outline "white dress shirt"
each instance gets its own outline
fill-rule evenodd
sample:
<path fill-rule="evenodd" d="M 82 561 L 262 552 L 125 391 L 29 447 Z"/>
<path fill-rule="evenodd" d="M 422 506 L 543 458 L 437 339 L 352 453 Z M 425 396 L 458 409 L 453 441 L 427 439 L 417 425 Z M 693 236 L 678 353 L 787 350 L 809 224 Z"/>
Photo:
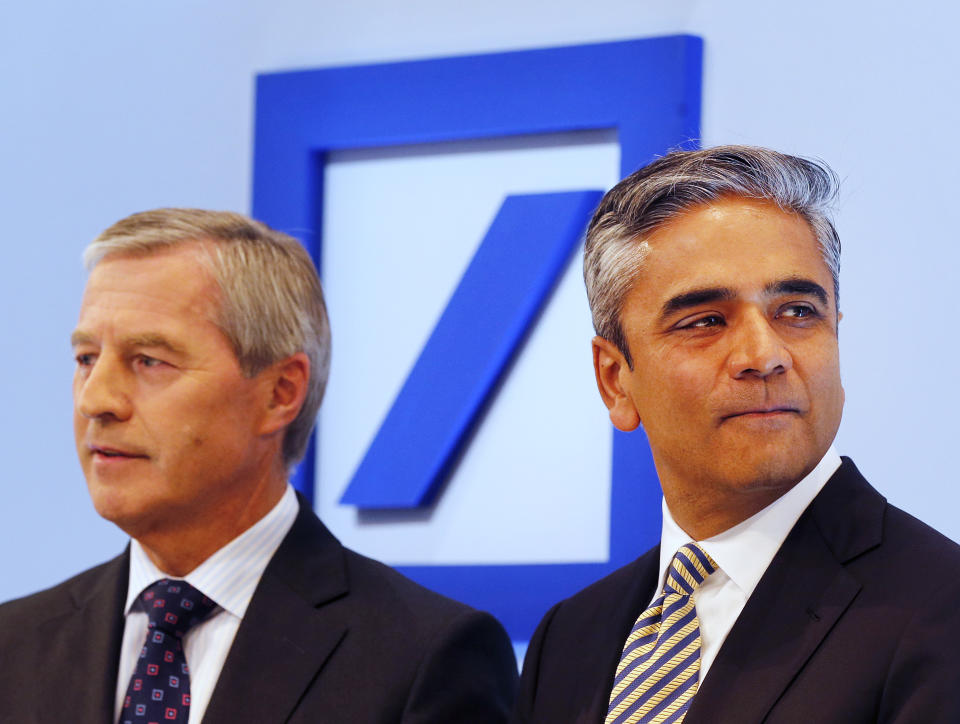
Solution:
<path fill-rule="evenodd" d="M 293 488 L 288 484 L 283 496 L 270 512 L 254 525 L 211 556 L 183 579 L 219 605 L 211 616 L 190 630 L 183 638 L 184 651 L 190 670 L 191 703 L 188 724 L 200 724 L 238 628 L 266 566 L 295 521 L 299 507 Z M 129 582 L 125 609 L 126 617 L 118 670 L 114 720 L 118 720 L 125 695 L 147 632 L 148 616 L 140 607 L 138 597 L 145 588 L 160 579 L 170 577 L 154 565 L 137 540 L 131 540 Z"/>
<path fill-rule="evenodd" d="M 719 567 L 693 595 L 699 620 L 702 640 L 700 678 L 702 682 L 725 639 L 759 581 L 797 520 L 842 462 L 832 445 L 815 469 L 789 491 L 762 510 L 734 527 L 698 543 L 713 559 Z M 674 520 L 664 501 L 660 557 L 660 574 L 661 588 L 669 565 L 676 551 L 691 540 Z M 659 589 L 650 602 L 661 595 Z"/>

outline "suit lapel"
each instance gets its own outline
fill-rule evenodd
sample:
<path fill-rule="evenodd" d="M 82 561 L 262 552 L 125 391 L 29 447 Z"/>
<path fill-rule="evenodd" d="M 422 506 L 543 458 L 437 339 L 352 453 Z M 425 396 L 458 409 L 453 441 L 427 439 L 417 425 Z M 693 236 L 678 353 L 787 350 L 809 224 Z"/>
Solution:
<path fill-rule="evenodd" d="M 847 459 L 794 526 L 732 628 L 684 720 L 687 724 L 762 721 L 857 595 L 862 586 L 846 570 L 843 563 L 880 543 L 885 502 L 863 479 Z"/>
<path fill-rule="evenodd" d="M 587 715 L 576 720 L 578 724 L 602 724 L 606 718 L 612 687 L 624 645 L 638 617 L 648 606 L 660 584 L 658 579 L 660 546 L 658 545 L 632 563 L 629 588 L 624 591 L 615 610 L 603 612 L 598 611 L 594 621 L 606 616 L 609 622 L 606 626 L 597 626 L 585 639 L 590 641 L 590 648 L 582 653 L 585 660 L 582 670 L 601 673 L 601 686 L 595 687 Z M 584 683 L 588 684 L 595 679 L 584 677 Z"/>
<path fill-rule="evenodd" d="M 301 500 L 301 510 L 292 529 L 267 567 L 248 608 L 227 658 L 203 720 L 204 724 L 225 724 L 241 721 L 254 721 L 263 724 L 286 721 L 306 690 L 347 632 L 347 622 L 325 614 L 324 605 L 348 593 L 343 548 Z M 255 690 L 270 691 L 269 697 L 251 696 Z"/>
<path fill-rule="evenodd" d="M 835 560 L 809 520 L 794 529 L 750 598 L 723 645 L 693 703 L 685 721 L 689 724 L 697 722 L 760 722 L 856 595 L 860 587 Z"/>
<path fill-rule="evenodd" d="M 87 576 L 80 576 L 70 590 L 71 598 L 63 613 L 47 619 L 38 628 L 39 649 L 45 661 L 56 661 L 60 667 L 57 696 L 48 696 L 39 703 L 40 721 L 113 722 L 117 671 L 124 622 L 123 609 L 126 595 L 129 559 L 127 552 Z"/>

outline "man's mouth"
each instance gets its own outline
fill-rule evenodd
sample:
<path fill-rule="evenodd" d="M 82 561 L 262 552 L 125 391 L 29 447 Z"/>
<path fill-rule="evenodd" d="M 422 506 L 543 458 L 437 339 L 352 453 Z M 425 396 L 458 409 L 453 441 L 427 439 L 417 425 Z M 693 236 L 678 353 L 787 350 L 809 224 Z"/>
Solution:
<path fill-rule="evenodd" d="M 759 407 L 740 410 L 722 415 L 721 420 L 722 421 L 738 418 L 772 418 L 783 415 L 794 414 L 799 414 L 799 409 L 791 406 L 774 406 L 772 407 Z"/>
<path fill-rule="evenodd" d="M 110 459 L 122 458 L 131 459 L 140 458 L 145 459 L 147 456 L 139 452 L 104 446 L 92 445 L 88 447 L 94 457 Z"/>

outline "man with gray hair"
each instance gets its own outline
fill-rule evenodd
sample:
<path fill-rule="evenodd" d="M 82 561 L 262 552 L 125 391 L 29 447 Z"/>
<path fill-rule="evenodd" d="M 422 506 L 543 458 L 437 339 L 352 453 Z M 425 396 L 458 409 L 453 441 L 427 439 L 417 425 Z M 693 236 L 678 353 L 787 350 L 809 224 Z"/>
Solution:
<path fill-rule="evenodd" d="M 238 214 L 185 209 L 161 209 L 132 215 L 104 231 L 84 253 L 90 272 L 72 342 L 76 361 L 73 389 L 76 448 L 96 512 L 131 535 L 131 544 L 121 556 L 49 590 L 0 606 L 0 720 L 7 722 L 177 722 L 181 724 L 256 722 L 493 722 L 505 720 L 514 694 L 516 666 L 508 636 L 493 618 L 423 588 L 381 564 L 344 549 L 287 482 L 290 468 L 303 457 L 324 390 L 329 365 L 330 333 L 320 284 L 309 256 L 296 240 Z"/>
<path fill-rule="evenodd" d="M 757 148 L 730 146 L 668 154 L 623 180 L 604 197 L 587 231 L 584 270 L 596 332 L 592 351 L 597 384 L 614 426 L 625 432 L 644 428 L 663 493 L 661 545 L 548 611 L 534 635 L 526 656 L 514 721 L 603 723 L 960 722 L 960 606 L 960 547 L 887 502 L 832 445 L 845 400 L 839 373 L 837 301 L 840 243 L 827 209 L 837 190 L 833 173 L 820 163 Z"/>

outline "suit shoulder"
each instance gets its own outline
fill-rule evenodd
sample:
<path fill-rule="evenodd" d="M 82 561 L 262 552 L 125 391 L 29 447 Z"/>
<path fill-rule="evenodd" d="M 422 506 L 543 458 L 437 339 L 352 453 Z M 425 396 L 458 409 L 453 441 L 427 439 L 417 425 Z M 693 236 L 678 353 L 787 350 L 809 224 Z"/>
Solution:
<path fill-rule="evenodd" d="M 960 546 L 928 525 L 893 505 L 866 480 L 849 458 L 843 458 L 842 465 L 818 494 L 796 527 L 801 527 L 805 517 L 814 520 L 837 559 L 856 568 L 876 568 L 873 574 L 889 582 L 899 578 L 910 581 L 918 572 L 917 566 L 932 565 L 960 573 Z"/>
<path fill-rule="evenodd" d="M 352 610 L 363 612 L 365 633 L 355 632 L 358 636 L 373 635 L 379 637 L 381 646 L 396 646 L 411 660 L 422 654 L 453 646 L 476 648 L 480 646 L 496 651 L 495 659 L 513 659 L 513 651 L 507 634 L 501 623 L 492 615 L 433 591 L 412 580 L 389 566 L 345 548 L 346 568 L 350 593 L 347 599 Z"/>
<path fill-rule="evenodd" d="M 549 636 L 552 640 L 565 642 L 564 646 L 579 641 L 595 639 L 599 621 L 603 629 L 616 631 L 615 636 L 619 638 L 621 629 L 629 630 L 638 613 L 645 608 L 656 585 L 659 557 L 659 548 L 655 547 L 636 560 L 617 569 L 600 579 L 556 604 L 542 619 L 531 642 L 531 647 Z"/>
<path fill-rule="evenodd" d="M 118 567 L 124 566 L 125 556 L 121 556 L 82 572 L 52 587 L 18 598 L 0 604 L 0 633 L 11 633 L 69 613 L 76 609 L 78 603 L 88 591 L 92 591 L 104 583 L 115 578 L 118 572 Z"/>
<path fill-rule="evenodd" d="M 888 544 L 886 548 L 898 551 L 908 564 L 916 565 L 918 561 L 924 561 L 942 570 L 950 570 L 960 573 L 960 545 L 919 519 L 895 506 L 888 504 L 884 521 L 884 539 Z"/>
<path fill-rule="evenodd" d="M 591 707 L 598 691 L 609 691 L 623 643 L 639 612 L 645 608 L 656 585 L 660 547 L 655 547 L 639 558 L 607 575 L 557 604 L 546 613 L 533 635 L 526 653 L 520 687 L 513 721 L 566 721 L 572 711 L 585 711 Z"/>
<path fill-rule="evenodd" d="M 438 623 L 443 622 L 474 611 L 470 606 L 433 591 L 407 577 L 390 566 L 344 547 L 346 569 L 351 595 L 365 600 L 369 604 L 391 610 L 397 615 Z"/>
<path fill-rule="evenodd" d="M 430 590 L 386 565 L 345 548 L 343 552 L 349 593 L 341 599 L 345 614 L 352 623 L 338 654 L 339 663 L 351 678 L 357 670 L 366 669 L 368 681 L 384 700 L 382 711 L 395 711 L 396 720 L 413 721 L 499 722 L 505 720 L 515 695 L 517 668 L 512 646 L 504 628 L 493 616 Z M 372 669 L 369 662 L 371 651 L 376 651 L 377 665 Z"/>
<path fill-rule="evenodd" d="M 639 596 L 643 598 L 647 596 L 647 590 L 656 585 L 656 578 L 659 561 L 659 547 L 654 547 L 638 558 L 601 578 L 561 602 L 564 607 L 585 608 L 600 611 L 608 609 L 611 604 Z"/>
<path fill-rule="evenodd" d="M 922 544 L 929 547 L 942 550 L 947 553 L 960 557 L 960 544 L 946 536 L 928 524 L 894 505 L 888 503 L 886 524 L 888 532 L 906 535 L 916 539 Z"/>

